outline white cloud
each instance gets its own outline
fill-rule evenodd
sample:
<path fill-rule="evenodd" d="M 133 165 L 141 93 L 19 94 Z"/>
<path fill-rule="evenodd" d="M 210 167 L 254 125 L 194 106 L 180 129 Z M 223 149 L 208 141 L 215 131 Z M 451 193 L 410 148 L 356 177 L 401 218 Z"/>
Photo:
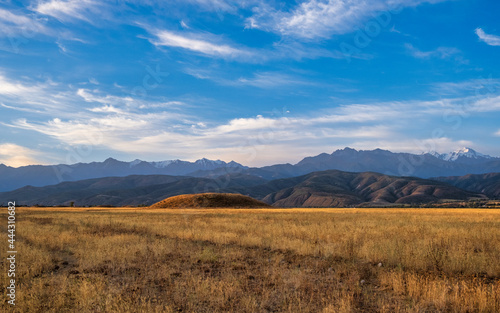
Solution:
<path fill-rule="evenodd" d="M 10 109 L 35 113 L 41 113 L 58 112 L 62 114 L 69 111 L 71 114 L 75 111 L 71 106 L 74 97 L 73 93 L 66 90 L 61 90 L 60 85 L 49 80 L 41 82 L 25 81 L 19 81 L 9 78 L 5 74 L 0 72 L 0 100 L 3 106 Z"/>
<path fill-rule="evenodd" d="M 181 20 L 180 24 L 182 28 L 186 29 L 190 29 L 190 28 L 184 20 Z"/>
<path fill-rule="evenodd" d="M 103 3 L 92 0 L 50 0 L 48 1 L 42 1 L 37 4 L 38 5 L 32 9 L 41 14 L 51 16 L 63 22 L 73 22 L 76 20 L 82 20 L 92 24 L 96 14 L 100 13 L 102 9 L 100 7 Z"/>
<path fill-rule="evenodd" d="M 308 59 L 328 58 L 341 59 L 345 58 L 344 53 L 338 50 L 326 49 L 315 47 L 292 41 L 281 41 L 273 43 L 272 48 L 256 49 L 243 46 L 235 46 L 228 43 L 218 36 L 208 33 L 179 32 L 175 32 L 167 30 L 159 30 L 143 24 L 138 24 L 155 37 L 148 40 L 154 45 L 158 47 L 171 47 L 184 49 L 209 56 L 214 57 L 220 57 L 228 59 L 236 59 L 239 61 L 254 62 L 269 61 L 283 59 L 293 59 L 297 60 Z M 360 53 L 352 58 L 365 59 L 373 58 L 369 55 Z"/>
<path fill-rule="evenodd" d="M 16 144 L 10 143 L 4 143 L 0 145 L 0 163 L 9 166 L 13 167 L 17 167 L 36 164 L 40 164 L 39 158 L 42 154 L 39 152 Z"/>
<path fill-rule="evenodd" d="M 135 101 L 131 96 L 122 97 L 111 95 L 100 96 L 98 90 L 90 90 L 81 88 L 77 90 L 77 95 L 84 99 L 87 102 L 95 102 L 103 104 L 111 104 L 126 105 L 134 102 Z"/>
<path fill-rule="evenodd" d="M 141 110 L 149 110 L 162 114 L 167 110 L 174 112 L 179 112 L 181 108 L 190 107 L 187 103 L 181 101 L 160 99 L 138 99 L 131 95 L 115 95 L 104 92 L 98 89 L 76 89 L 70 85 L 63 85 L 50 81 L 39 82 L 14 80 L 0 72 L 0 108 L 13 111 L 23 112 L 23 116 L 36 114 L 40 118 L 57 116 L 62 119 L 73 120 L 76 116 L 82 119 L 91 119 L 98 113 L 100 118 L 102 114 L 131 114 L 130 118 L 135 118 L 134 114 L 141 114 Z M 185 117 L 178 113 L 171 113 L 171 116 L 175 116 L 181 119 Z"/>
<path fill-rule="evenodd" d="M 92 77 L 90 78 L 89 79 L 89 83 L 90 83 L 94 85 L 98 85 L 100 84 L 98 80 Z"/>
<path fill-rule="evenodd" d="M 495 96 L 491 95 L 491 96 L 483 98 L 477 99 L 473 98 L 469 101 L 464 102 L 466 103 L 465 108 L 468 109 L 473 112 L 496 112 L 500 111 L 500 96 Z M 466 105 L 469 104 L 468 106 Z"/>
<path fill-rule="evenodd" d="M 264 53 L 269 56 L 270 59 L 293 59 L 297 60 L 308 59 L 328 58 L 337 59 L 345 59 L 345 54 L 339 50 L 331 49 L 325 49 L 316 47 L 309 44 L 305 44 L 297 42 L 291 41 L 280 41 L 273 44 L 274 51 L 264 51 Z M 359 59 L 371 59 L 371 56 L 363 53 L 359 53 L 351 57 Z"/>
<path fill-rule="evenodd" d="M 263 2 L 260 6 L 254 8 L 254 15 L 247 19 L 247 27 L 261 29 L 278 33 L 284 36 L 289 36 L 304 39 L 314 39 L 329 38 L 333 35 L 350 33 L 358 27 L 364 22 L 385 11 L 389 11 L 411 6 L 416 6 L 422 3 L 433 3 L 440 2 L 440 0 L 373 0 L 369 1 L 361 0 L 308 0 L 300 3 L 293 9 L 287 12 L 275 9 L 268 4 Z"/>
<path fill-rule="evenodd" d="M 222 11 L 226 11 L 233 12 L 236 10 L 237 6 L 243 4 L 238 2 L 242 2 L 244 1 L 240 1 L 212 0 L 183 0 L 183 2 L 185 2 L 197 5 L 207 10 L 219 12 Z"/>
<path fill-rule="evenodd" d="M 478 95 L 482 95 L 495 94 L 500 91 L 500 79 L 493 79 L 491 76 L 487 78 L 481 78 L 458 82 L 452 82 L 438 83 L 432 86 L 432 88 L 436 94 L 441 95 L 451 95 L 463 93 L 472 91 Z"/>
<path fill-rule="evenodd" d="M 439 58 L 440 59 L 452 59 L 458 62 L 466 65 L 469 62 L 463 58 L 462 53 L 459 49 L 451 47 L 439 47 L 434 50 L 428 51 L 424 51 L 420 50 L 412 45 L 413 44 L 406 43 L 405 46 L 408 51 L 413 57 L 421 59 Z"/>
<path fill-rule="evenodd" d="M 259 73 L 255 73 L 253 77 L 248 78 L 240 77 L 236 82 L 237 85 L 247 85 L 265 89 L 270 88 L 274 88 L 282 86 L 305 85 L 310 85 L 311 83 L 292 76 L 280 73 L 266 72 Z"/>
<path fill-rule="evenodd" d="M 17 104 L 24 99 L 28 100 L 24 106 L 22 118 L 3 125 L 29 132 L 34 132 L 58 141 L 62 147 L 93 147 L 100 151 L 108 151 L 112 155 L 116 153 L 128 153 L 134 158 L 153 159 L 163 159 L 167 156 L 189 160 L 205 157 L 228 160 L 232 159 L 248 165 L 260 165 L 285 161 L 294 162 L 303 157 L 336 147 L 351 146 L 355 148 L 384 148 L 396 151 L 421 152 L 419 145 L 412 143 L 413 138 L 422 135 L 421 123 L 443 122 L 443 114 L 448 111 L 460 118 L 479 112 L 500 112 L 500 95 L 496 94 L 427 101 L 384 102 L 361 104 L 348 104 L 327 110 L 315 110 L 301 114 L 292 114 L 284 110 L 269 116 L 239 117 L 225 121 L 209 120 L 194 110 L 184 110 L 189 105 L 182 101 L 139 101 L 131 97 L 107 94 L 99 90 L 83 89 L 61 91 L 58 84 L 46 82 L 32 93 L 30 87 L 39 85 L 13 81 L 1 76 L 6 83 L 0 91 L 0 101 L 13 98 Z M 453 138 L 443 137 L 433 141 L 424 137 L 420 142 L 422 147 L 433 143 L 443 151 L 452 150 L 460 146 L 472 146 L 471 142 Z M 37 114 L 36 120 L 32 119 L 29 110 L 43 108 L 46 112 Z M 42 104 L 51 100 L 53 106 L 47 110 Z M 39 98 L 37 104 L 30 104 L 30 96 Z M 11 109 L 9 105 L 0 104 L 6 109 Z"/>
<path fill-rule="evenodd" d="M 500 136 L 500 128 L 494 135 L 496 136 Z"/>
<path fill-rule="evenodd" d="M 151 43 L 157 46 L 165 46 L 185 49 L 211 56 L 223 57 L 227 57 L 231 58 L 243 56 L 251 56 L 250 52 L 233 47 L 227 44 L 211 42 L 200 38 L 205 37 L 213 37 L 205 34 L 204 35 L 189 33 L 180 34 L 165 30 L 159 30 L 152 33 L 157 37 L 156 40 L 151 40 Z"/>
<path fill-rule="evenodd" d="M 24 94 L 33 91 L 34 86 L 28 86 L 23 84 L 19 82 L 15 82 L 10 80 L 1 73 L 0 74 L 0 95 L 11 96 Z"/>
<path fill-rule="evenodd" d="M 304 148 L 307 153 L 331 145 L 331 141 L 339 142 L 357 139 L 368 139 L 393 137 L 396 135 L 393 122 L 386 125 L 388 116 L 401 117 L 406 112 L 388 112 L 389 104 L 381 108 L 377 106 L 346 106 L 329 112 L 319 112 L 312 115 L 289 117 L 286 112 L 281 116 L 266 117 L 260 116 L 249 118 L 236 118 L 224 123 L 215 124 L 209 121 L 198 121 L 193 117 L 180 116 L 164 112 L 158 114 L 150 113 L 133 113 L 110 105 L 91 109 L 92 117 L 76 115 L 70 120 L 53 119 L 47 122 L 39 123 L 20 120 L 8 126 L 34 131 L 51 137 L 71 146 L 85 145 L 131 154 L 135 157 L 160 158 L 166 155 L 173 155 L 177 158 L 192 159 L 204 156 L 229 160 L 233 159 L 248 164 L 254 165 L 271 159 L 273 153 L 275 162 L 283 161 L 282 148 L 287 147 L 287 151 L 298 145 Z"/>
<path fill-rule="evenodd" d="M 484 30 L 480 28 L 477 28 L 475 31 L 480 40 L 484 42 L 489 45 L 494 46 L 500 46 L 500 36 L 488 34 L 484 32 Z"/>
<path fill-rule="evenodd" d="M 52 33 L 52 31 L 37 19 L 28 16 L 22 15 L 18 15 L 14 13 L 0 8 L 0 30 L 1 28 L 0 36 L 21 36 L 27 39 L 32 37 L 38 33 L 47 35 Z"/>

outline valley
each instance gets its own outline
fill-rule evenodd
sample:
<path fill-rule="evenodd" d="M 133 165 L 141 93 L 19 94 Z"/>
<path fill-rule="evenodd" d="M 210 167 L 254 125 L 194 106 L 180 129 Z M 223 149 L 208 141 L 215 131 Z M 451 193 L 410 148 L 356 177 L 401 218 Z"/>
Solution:
<path fill-rule="evenodd" d="M 129 208 L 17 208 L 17 244 L 21 263 L 17 271 L 16 306 L 8 312 L 322 312 L 499 312 L 500 305 L 500 209 L 310 209 L 155 209 Z M 0 275 L 0 284 L 7 286 L 7 275 Z M 7 311 L 7 302 L 1 301 L 0 310 Z M 5 273 L 8 265 L 3 261 L 0 270 Z M 6 211 L 1 211 L 0 219 L 6 220 Z M 3 223 L 0 231 L 7 232 Z M 7 288 L 1 293 L 6 297 Z"/>

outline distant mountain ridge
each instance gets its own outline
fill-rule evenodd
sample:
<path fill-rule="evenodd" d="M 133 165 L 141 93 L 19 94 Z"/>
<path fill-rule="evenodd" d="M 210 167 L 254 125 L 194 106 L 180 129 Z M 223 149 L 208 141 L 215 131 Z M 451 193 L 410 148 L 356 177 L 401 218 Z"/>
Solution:
<path fill-rule="evenodd" d="M 61 182 L 114 176 L 121 177 L 132 175 L 165 175 L 202 177 L 211 178 L 234 173 L 254 176 L 269 180 L 294 177 L 308 174 L 316 171 L 335 170 L 351 172 L 376 172 L 393 176 L 413 176 L 423 178 L 438 177 L 461 176 L 469 174 L 483 174 L 493 172 L 500 172 L 500 158 L 486 155 L 477 152 L 470 148 L 465 148 L 452 152 L 444 154 L 433 152 L 423 154 L 397 153 L 382 149 L 368 150 L 357 150 L 349 148 L 345 148 L 329 154 L 323 153 L 316 156 L 307 157 L 295 164 L 279 164 L 261 167 L 248 167 L 233 161 L 227 163 L 220 160 L 209 160 L 204 158 L 193 162 L 174 160 L 155 162 L 148 162 L 140 160 L 135 160 L 131 162 L 124 162 L 109 158 L 103 162 L 81 163 L 70 165 L 41 166 L 37 165 L 16 168 L 0 165 L 0 192 L 12 190 L 29 185 L 38 187 L 56 184 Z"/>
<path fill-rule="evenodd" d="M 500 158 L 491 157 L 476 153 L 472 154 L 472 149 L 466 148 L 470 153 L 455 154 L 456 158 L 451 158 L 447 160 L 430 153 L 417 155 L 408 153 L 394 153 L 390 151 L 381 149 L 369 150 L 357 150 L 349 148 L 334 151 L 332 154 L 323 153 L 316 156 L 307 157 L 296 164 L 281 164 L 256 168 L 250 168 L 244 171 L 245 173 L 271 179 L 291 177 L 302 175 L 317 171 L 332 170 L 338 170 L 350 172 L 375 172 L 395 176 L 414 176 L 422 178 L 427 178 L 441 176 L 460 176 L 470 174 L 480 174 L 492 172 L 500 172 Z"/>
<path fill-rule="evenodd" d="M 203 158 L 194 162 L 175 160 L 159 162 L 149 162 L 138 160 L 130 162 L 123 162 L 112 158 L 108 158 L 103 162 L 81 163 L 66 165 L 63 164 L 51 166 L 34 165 L 16 168 L 8 167 L 4 165 L 0 165 L 0 191 L 6 191 L 15 189 L 26 186 L 33 186 L 40 187 L 55 184 L 66 181 L 75 181 L 87 179 L 109 177 L 115 176 L 120 177 L 132 175 L 180 175 L 184 176 L 197 171 L 208 171 L 220 168 L 232 168 L 245 169 L 246 167 L 233 161 L 227 163 L 223 161 L 219 160 L 214 161 Z"/>
<path fill-rule="evenodd" d="M 467 201 L 473 199 L 488 199 L 484 195 L 455 187 L 446 183 L 412 177 L 404 177 L 390 176 L 371 172 L 357 173 L 328 170 L 330 171 L 314 172 L 303 176 L 267 181 L 259 177 L 240 174 L 230 174 L 215 178 L 200 178 L 180 176 L 154 175 L 136 175 L 124 177 L 112 177 L 92 179 L 73 182 L 65 182 L 55 185 L 43 187 L 24 187 L 13 191 L 0 193 L 1 204 L 5 205 L 7 201 L 16 201 L 17 205 L 68 206 L 72 204 L 76 206 L 129 206 L 150 205 L 168 197 L 186 194 L 196 194 L 209 192 L 226 193 L 237 193 L 255 198 L 277 207 L 337 207 L 370 206 L 419 205 L 447 201 Z"/>

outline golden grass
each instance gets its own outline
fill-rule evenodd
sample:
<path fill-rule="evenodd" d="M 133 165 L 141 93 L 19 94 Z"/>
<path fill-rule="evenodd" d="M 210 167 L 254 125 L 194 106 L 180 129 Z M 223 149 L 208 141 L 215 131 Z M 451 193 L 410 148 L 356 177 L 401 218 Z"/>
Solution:
<path fill-rule="evenodd" d="M 0 311 L 11 312 L 500 312 L 500 210 L 466 209 L 196 209 L 80 208 L 17 208 L 18 263 L 17 272 L 17 306 L 13 309 L 4 300 L 0 305 Z M 7 286 L 7 265 L 4 258 L 0 268 L 0 286 Z M 4 210 L 0 216 L 0 232 L 6 234 L 6 214 Z M 6 238 L 0 249 L 6 250 Z M 2 295 L 6 300 L 6 288 Z"/>
<path fill-rule="evenodd" d="M 272 207 L 265 203 L 247 196 L 239 194 L 223 193 L 202 193 L 200 194 L 187 194 L 170 197 L 150 206 L 151 209 L 174 208 L 255 208 Z"/>

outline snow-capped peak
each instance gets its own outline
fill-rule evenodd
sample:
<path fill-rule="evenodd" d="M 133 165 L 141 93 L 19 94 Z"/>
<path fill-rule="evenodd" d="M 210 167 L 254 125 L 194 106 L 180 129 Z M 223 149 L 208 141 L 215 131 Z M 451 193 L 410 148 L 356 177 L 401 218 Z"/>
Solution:
<path fill-rule="evenodd" d="M 144 161 L 137 159 L 129 163 L 130 168 L 134 167 L 140 163 Z"/>
<path fill-rule="evenodd" d="M 221 165 L 225 164 L 225 162 L 220 160 L 215 160 L 215 161 L 204 158 L 203 158 L 196 161 L 195 160 L 195 164 L 200 164 L 205 165 L 209 164 L 214 165 Z"/>
<path fill-rule="evenodd" d="M 173 163 L 176 163 L 181 160 L 165 160 L 167 161 L 152 162 L 151 164 L 156 168 L 165 168 L 169 165 Z"/>
<path fill-rule="evenodd" d="M 427 153 L 435 157 L 440 159 L 442 158 L 442 154 L 439 153 L 435 151 L 431 151 Z"/>
<path fill-rule="evenodd" d="M 455 161 L 459 158 L 462 157 L 471 158 L 469 159 L 488 158 L 486 159 L 492 158 L 491 156 L 482 154 L 477 152 L 475 150 L 466 147 L 449 153 L 441 154 L 440 154 L 436 152 L 431 152 L 430 154 L 436 157 L 446 161 Z"/>

